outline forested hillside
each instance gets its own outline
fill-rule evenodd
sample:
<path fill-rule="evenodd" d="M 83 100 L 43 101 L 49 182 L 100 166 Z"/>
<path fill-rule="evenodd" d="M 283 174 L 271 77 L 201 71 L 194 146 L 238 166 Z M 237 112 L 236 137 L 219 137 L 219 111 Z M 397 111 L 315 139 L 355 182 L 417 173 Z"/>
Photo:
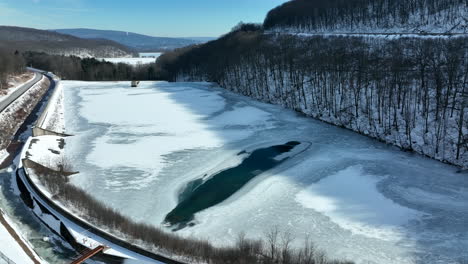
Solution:
<path fill-rule="evenodd" d="M 128 64 L 122 63 L 117 64 L 99 60 L 92 58 L 80 58 L 75 56 L 49 55 L 44 53 L 30 52 L 23 53 L 25 63 L 29 66 L 43 70 L 52 72 L 64 80 L 100 81 L 122 81 L 135 79 L 142 80 L 156 80 L 156 69 L 154 64 L 149 64 L 133 66 Z"/>
<path fill-rule="evenodd" d="M 157 64 L 163 70 L 166 78 L 173 81 L 209 81 L 216 82 L 226 89 L 270 103 L 278 104 L 324 121 L 347 128 L 380 140 L 450 163 L 468 167 L 468 67 L 467 37 L 439 38 L 395 38 L 391 39 L 370 37 L 322 36 L 307 37 L 265 34 L 257 25 L 242 25 L 220 39 L 203 45 L 179 50 L 164 55 L 158 59 Z"/>
<path fill-rule="evenodd" d="M 305 33 L 368 33 L 372 32 L 379 33 L 397 33 L 401 32 L 412 33 L 457 33 L 468 32 L 468 2 L 464 0 L 408 0 L 402 1 L 392 0 L 292 0 L 270 11 L 265 20 L 264 25 L 266 30 L 278 32 Z"/>
<path fill-rule="evenodd" d="M 38 69 L 52 72 L 64 80 L 102 81 L 129 81 L 133 79 L 144 80 L 156 80 L 158 77 L 154 63 L 134 66 L 122 63 L 117 64 L 103 61 L 92 58 L 80 58 L 76 56 L 50 55 L 45 53 L 31 52 L 27 52 L 21 53 L 16 51 L 12 52 L 8 50 L 0 49 L 0 90 L 7 87 L 8 77 L 19 74 L 26 71 L 26 66 L 31 66 Z"/>
<path fill-rule="evenodd" d="M 13 51 L 18 50 L 21 52 L 28 51 L 44 52 L 49 54 L 64 55 L 72 55 L 82 57 L 130 57 L 136 55 L 135 51 L 125 46 L 109 40 L 95 40 L 83 39 L 68 35 L 42 30 L 27 28 L 16 27 L 0 26 L 0 48 L 8 49 Z"/>
<path fill-rule="evenodd" d="M 13 52 L 0 48 L 0 90 L 8 88 L 7 85 L 8 76 L 12 75 L 16 75 L 23 72 L 25 70 L 24 66 L 24 60 L 22 56 L 17 52 Z"/>

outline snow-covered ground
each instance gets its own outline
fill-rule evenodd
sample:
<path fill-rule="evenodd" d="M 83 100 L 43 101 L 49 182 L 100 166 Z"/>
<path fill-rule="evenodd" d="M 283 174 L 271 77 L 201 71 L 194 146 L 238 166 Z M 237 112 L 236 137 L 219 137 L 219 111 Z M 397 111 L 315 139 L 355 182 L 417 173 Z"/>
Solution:
<path fill-rule="evenodd" d="M 123 63 L 133 65 L 140 65 L 154 63 L 156 59 L 154 58 L 102 58 L 101 60 L 113 63 Z"/>
<path fill-rule="evenodd" d="M 137 65 L 141 65 L 153 63 L 157 60 L 156 59 L 163 53 L 139 53 L 140 57 L 136 58 L 129 58 L 125 57 L 119 58 L 100 58 L 100 60 L 101 60 L 113 63 L 123 63 L 136 66 Z"/>
<path fill-rule="evenodd" d="M 188 182 L 239 164 L 239 152 L 294 141 L 308 142 L 311 147 L 273 169 L 259 175 L 231 197 L 222 203 L 196 214 L 195 219 L 196 225 L 177 231 L 180 235 L 207 238 L 219 245 L 233 242 L 241 231 L 245 231 L 248 237 L 263 237 L 265 232 L 276 226 L 291 233 L 299 244 L 307 235 L 332 257 L 349 259 L 362 263 L 456 263 L 468 260 L 468 182 L 466 173 L 458 173 L 456 168 L 411 153 L 407 153 L 357 134 L 304 117 L 280 107 L 257 102 L 205 83 L 142 82 L 138 88 L 130 88 L 127 82 L 82 82 L 66 81 L 62 83 L 64 91 L 66 132 L 77 135 L 68 139 L 66 149 L 80 174 L 73 177 L 73 183 L 83 188 L 100 200 L 137 220 L 160 226 L 166 216 L 177 204 L 178 195 Z"/>
<path fill-rule="evenodd" d="M 42 114 L 45 117 L 42 119 L 42 124 L 38 124 L 36 125 L 44 129 L 50 130 L 55 132 L 62 133 L 65 131 L 64 122 L 64 116 L 63 91 L 61 83 L 57 78 L 56 81 L 56 86 L 54 91 L 51 97 L 49 98 L 47 107 Z"/>
<path fill-rule="evenodd" d="M 0 149 L 0 163 L 2 163 L 9 155 L 9 153 L 4 149 Z"/>
<path fill-rule="evenodd" d="M 384 20 L 382 14 L 377 15 L 374 8 L 370 5 L 362 8 L 363 12 L 352 18 L 343 15 L 337 19 L 333 19 L 334 23 L 323 23 L 322 25 L 302 23 L 297 22 L 290 26 L 277 26 L 270 30 L 270 32 L 285 33 L 313 33 L 317 34 L 324 33 L 337 33 L 339 34 L 344 32 L 369 34 L 378 33 L 397 33 L 401 32 L 406 33 L 456 33 L 467 34 L 468 22 L 466 18 L 468 13 L 468 4 L 454 1 L 437 11 L 429 11 L 429 7 L 419 7 L 415 10 L 409 10 L 408 16 L 403 19 L 397 15 L 387 13 Z M 389 7 L 383 7 L 384 9 Z M 391 8 L 386 10 L 392 10 Z"/>
<path fill-rule="evenodd" d="M 0 223 L 0 244 L 1 242 L 0 251 L 0 263 L 8 263 L 8 259 L 16 263 L 26 264 L 33 263 L 31 259 L 24 251 L 17 242 L 10 234 L 6 228 Z M 7 257 L 3 259 L 2 255 Z M 0 214 L 4 214 L 1 211 Z"/>

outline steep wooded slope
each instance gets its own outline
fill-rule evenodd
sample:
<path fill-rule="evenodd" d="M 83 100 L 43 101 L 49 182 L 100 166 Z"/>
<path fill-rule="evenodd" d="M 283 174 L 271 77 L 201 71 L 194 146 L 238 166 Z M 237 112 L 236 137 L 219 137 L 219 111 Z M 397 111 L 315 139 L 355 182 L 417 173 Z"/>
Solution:
<path fill-rule="evenodd" d="M 226 89 L 270 103 L 278 104 L 335 125 L 341 126 L 400 147 L 417 152 L 442 161 L 468 168 L 468 55 L 466 30 L 467 20 L 467 2 L 462 0 L 292 0 L 270 11 L 263 26 L 251 24 L 241 24 L 221 38 L 203 45 L 182 49 L 164 55 L 156 61 L 160 72 L 169 80 L 209 81 L 216 82 Z M 389 37 L 374 33 L 395 33 L 402 34 Z M 289 33 L 314 33 L 310 34 L 293 34 Z M 359 33 L 358 36 L 345 33 Z"/>
<path fill-rule="evenodd" d="M 261 30 L 255 31 L 239 30 L 231 33 L 216 41 L 166 54 L 159 58 L 157 63 L 167 79 L 178 81 L 209 81 L 216 82 L 226 89 L 270 103 L 278 104 L 316 118 L 425 155 L 446 162 L 468 167 L 468 53 L 466 46 L 467 37 L 413 38 L 386 38 L 339 36 L 320 36 L 308 37 L 264 34 Z"/>
<path fill-rule="evenodd" d="M 397 33 L 401 32 L 412 33 L 468 33 L 468 3 L 464 0 L 408 0 L 402 1 L 392 0 L 292 0 L 270 11 L 267 16 L 264 23 L 265 29 L 278 32 L 311 33 L 331 32 L 344 33 L 367 33 L 371 32 L 382 33 Z"/>

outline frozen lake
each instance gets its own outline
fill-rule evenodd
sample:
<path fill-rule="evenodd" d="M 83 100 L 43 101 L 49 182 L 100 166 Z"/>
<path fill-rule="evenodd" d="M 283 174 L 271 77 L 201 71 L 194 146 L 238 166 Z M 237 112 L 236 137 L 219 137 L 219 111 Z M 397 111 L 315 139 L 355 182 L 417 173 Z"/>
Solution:
<path fill-rule="evenodd" d="M 73 178 L 73 183 L 85 189 L 97 198 L 136 220 L 160 226 L 175 208 L 185 208 L 182 199 L 191 191 L 199 198 L 205 195 L 194 184 L 207 183 L 205 190 L 211 190 L 215 174 L 220 184 L 225 184 L 221 177 L 227 177 L 248 171 L 249 176 L 232 195 L 210 200 L 211 206 L 199 205 L 189 225 L 177 230 L 178 234 L 209 239 L 217 244 L 232 243 L 243 230 L 249 238 L 262 237 L 267 231 L 277 226 L 280 230 L 291 233 L 299 244 L 307 235 L 332 257 L 353 260 L 359 263 L 465 263 L 468 259 L 468 174 L 456 172 L 456 168 L 397 149 L 348 131 L 322 123 L 276 106 L 260 103 L 209 84 L 189 83 L 142 82 L 138 88 L 130 88 L 129 82 L 80 82 L 64 81 L 66 130 L 76 136 L 70 139 L 67 148 L 80 174 Z M 301 142 L 298 147 L 291 148 L 291 153 L 276 153 L 274 159 L 279 161 L 264 170 L 249 167 L 244 171 L 243 164 L 255 151 L 282 145 L 288 142 Z"/>
<path fill-rule="evenodd" d="M 131 65 L 135 66 L 148 64 L 155 63 L 155 62 L 159 56 L 163 53 L 139 53 L 140 57 L 126 58 L 99 58 L 99 60 L 110 62 L 115 64 L 120 63 L 128 64 Z"/>

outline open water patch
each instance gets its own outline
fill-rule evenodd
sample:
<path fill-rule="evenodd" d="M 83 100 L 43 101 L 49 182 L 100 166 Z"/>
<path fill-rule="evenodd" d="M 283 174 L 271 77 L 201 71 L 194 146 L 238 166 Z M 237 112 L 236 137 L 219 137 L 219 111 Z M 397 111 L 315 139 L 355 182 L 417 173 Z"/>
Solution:
<path fill-rule="evenodd" d="M 284 144 L 272 146 L 255 150 L 250 153 L 243 151 L 240 153 L 249 155 L 238 166 L 227 169 L 216 174 L 210 177 L 205 182 L 203 178 L 207 178 L 207 174 L 201 178 L 187 183 L 184 189 L 180 192 L 178 205 L 170 212 L 165 217 L 164 224 L 172 227 L 176 230 L 186 227 L 188 225 L 193 225 L 192 221 L 196 213 L 220 203 L 228 198 L 239 190 L 251 180 L 258 175 L 277 166 L 294 155 L 293 149 L 297 149 L 299 145 L 304 144 L 297 141 L 291 141 Z"/>

